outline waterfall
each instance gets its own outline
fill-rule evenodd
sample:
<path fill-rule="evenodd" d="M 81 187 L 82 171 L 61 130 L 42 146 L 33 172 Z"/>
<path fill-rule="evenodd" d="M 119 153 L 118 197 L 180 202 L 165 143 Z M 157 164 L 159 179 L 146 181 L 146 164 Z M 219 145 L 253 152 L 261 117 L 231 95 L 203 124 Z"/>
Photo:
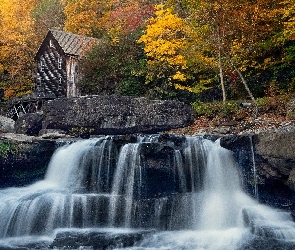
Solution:
<path fill-rule="evenodd" d="M 240 187 L 239 176 L 237 169 L 232 157 L 228 153 L 228 151 L 219 147 L 218 141 L 213 144 L 207 142 L 207 166 L 205 170 L 204 187 L 203 191 L 202 210 L 200 214 L 200 223 L 199 228 L 204 229 L 218 229 L 229 228 L 237 225 L 238 214 L 242 206 L 239 201 L 239 196 L 242 192 Z"/>
<path fill-rule="evenodd" d="M 124 216 L 123 223 L 125 227 L 130 227 L 131 223 L 131 215 L 133 202 L 134 182 L 137 181 L 138 183 L 138 188 L 141 184 L 141 178 L 140 163 L 139 154 L 138 150 L 139 144 L 127 144 L 122 147 L 113 181 L 110 203 L 109 212 L 109 222 L 111 226 L 114 226 L 116 216 Z M 118 203 L 120 200 L 122 195 L 125 195 L 125 206 L 123 209 L 123 215 L 118 213 Z M 136 169 L 140 174 L 135 175 Z"/>
<path fill-rule="evenodd" d="M 249 138 L 250 138 L 251 153 L 252 157 L 253 171 L 254 188 L 254 197 L 258 200 L 259 200 L 258 185 L 256 169 L 255 156 L 253 143 L 253 139 L 251 135 Z"/>
<path fill-rule="evenodd" d="M 45 179 L 32 185 L 20 188 L 9 188 L 0 190 L 0 248 L 2 239 L 21 238 L 32 236 L 46 237 L 52 235 L 59 229 L 94 229 L 105 228 L 152 229 L 158 231 L 136 243 L 139 249 L 224 249 L 241 249 L 257 239 L 264 240 L 270 239 L 289 243 L 295 240 L 295 226 L 288 212 L 278 211 L 260 204 L 243 191 L 242 182 L 239 167 L 235 161 L 232 152 L 221 147 L 218 139 L 214 142 L 197 136 L 192 137 L 172 136 L 168 138 L 158 135 L 140 136 L 133 142 L 123 142 L 110 136 L 80 141 L 59 148 L 52 157 Z"/>

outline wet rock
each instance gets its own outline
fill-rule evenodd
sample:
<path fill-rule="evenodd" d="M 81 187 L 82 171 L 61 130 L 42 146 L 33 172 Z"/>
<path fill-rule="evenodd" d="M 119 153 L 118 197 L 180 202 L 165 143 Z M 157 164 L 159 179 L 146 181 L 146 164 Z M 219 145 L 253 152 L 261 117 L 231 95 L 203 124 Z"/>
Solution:
<path fill-rule="evenodd" d="M 295 180 L 292 173 L 294 172 L 295 166 L 295 130 L 280 129 L 278 130 L 266 132 L 254 135 L 253 139 L 255 154 L 255 160 L 259 176 L 262 182 L 260 189 L 269 190 L 273 190 L 273 197 L 277 197 L 280 201 L 283 197 L 285 204 L 290 204 L 295 190 Z M 278 194 L 279 190 L 284 190 L 284 193 Z M 278 202 L 282 204 L 282 201 Z"/>
<path fill-rule="evenodd" d="M 294 145 L 288 145 L 287 141 L 293 142 L 295 134 L 275 131 L 272 132 L 249 135 L 231 135 L 221 137 L 220 142 L 221 146 L 230 150 L 233 151 L 234 156 L 242 172 L 244 188 L 246 191 L 261 202 L 280 208 L 288 208 L 291 206 L 295 189 L 295 178 L 290 176 L 292 168 L 295 168 L 295 155 L 291 152 Z M 284 150 L 286 154 L 283 153 Z"/>
<path fill-rule="evenodd" d="M 250 195 L 255 196 L 255 183 L 254 168 L 255 166 L 253 160 L 253 152 L 252 135 L 229 135 L 220 137 L 220 145 L 225 148 L 233 152 L 233 155 L 240 168 L 243 179 L 244 190 L 248 192 Z"/>
<path fill-rule="evenodd" d="M 253 239 L 248 242 L 241 247 L 236 250 L 291 250 L 295 249 L 295 243 L 291 241 L 290 242 L 267 238 L 268 237 L 253 237 Z"/>
<path fill-rule="evenodd" d="M 49 247 L 53 240 L 48 237 L 48 239 L 33 237 L 21 238 L 22 237 L 16 238 L 18 237 L 7 240 L 7 242 L 4 241 L 0 243 L 0 250 L 23 250 L 42 249 L 50 249 Z"/>
<path fill-rule="evenodd" d="M 96 229 L 88 231 L 83 230 L 77 231 L 69 231 L 61 232 L 57 234 L 55 239 L 50 247 L 53 248 L 79 249 L 79 247 L 91 247 L 94 249 L 110 249 L 134 246 L 136 242 L 139 242 L 144 237 L 153 232 L 152 230 L 151 230 L 125 231 L 120 232 L 119 230 L 113 232 L 109 231 L 109 232 L 101 230 L 94 230 Z"/>
<path fill-rule="evenodd" d="M 160 134 L 158 140 L 158 141 L 161 145 L 165 145 L 173 147 L 174 149 L 178 149 L 179 150 L 184 148 L 185 146 L 186 140 L 185 136 L 181 135 L 165 134 Z"/>
<path fill-rule="evenodd" d="M 163 147 L 157 143 L 148 143 L 146 144 L 142 144 L 141 149 L 141 155 L 143 164 L 142 170 L 143 180 L 144 180 L 138 188 L 139 192 L 135 192 L 135 199 L 141 199 L 157 197 L 164 197 L 181 191 L 179 177 L 177 173 L 176 169 L 173 168 L 173 155 L 174 149 L 171 147 Z"/>
<path fill-rule="evenodd" d="M 240 150 L 244 147 L 247 146 L 248 149 L 246 150 L 251 150 L 251 135 L 228 135 L 230 136 L 225 136 L 221 137 L 220 144 L 223 147 L 232 151 L 235 151 Z"/>
<path fill-rule="evenodd" d="M 254 207 L 243 208 L 242 212 L 244 224 L 245 226 L 250 228 L 250 232 L 255 235 L 262 237 L 271 238 L 279 240 L 293 240 L 294 235 L 295 231 L 294 224 L 292 221 L 291 214 L 288 212 L 281 211 L 265 210 L 270 208 L 263 208 L 260 204 Z"/>
<path fill-rule="evenodd" d="M 295 169 L 292 169 L 288 177 L 287 184 L 292 190 L 295 190 Z"/>
<path fill-rule="evenodd" d="M 2 134 L 0 137 L 0 143 L 1 147 L 0 156 L 0 188 L 15 186 L 21 186 L 33 183 L 37 180 L 43 179 L 48 164 L 50 160 L 52 155 L 56 148 L 56 142 L 49 140 L 38 140 L 32 136 L 28 136 L 19 134 Z"/>
<path fill-rule="evenodd" d="M 289 161 L 295 163 L 295 154 L 294 156 L 295 148 L 295 127 L 292 131 L 288 130 L 287 131 L 281 130 L 275 130 L 254 135 L 253 138 L 254 140 L 256 153 L 262 156 L 271 158 L 284 159 Z M 288 165 L 287 161 L 285 165 Z"/>
<path fill-rule="evenodd" d="M 178 101 L 171 101 L 149 100 L 145 98 L 137 98 L 125 97 L 113 95 L 114 96 L 95 96 L 57 99 L 46 102 L 43 107 L 44 112 L 43 129 L 63 129 L 68 131 L 72 129 L 90 129 L 92 134 L 121 134 L 144 133 L 154 133 L 187 126 L 193 123 L 195 112 L 190 106 Z"/>

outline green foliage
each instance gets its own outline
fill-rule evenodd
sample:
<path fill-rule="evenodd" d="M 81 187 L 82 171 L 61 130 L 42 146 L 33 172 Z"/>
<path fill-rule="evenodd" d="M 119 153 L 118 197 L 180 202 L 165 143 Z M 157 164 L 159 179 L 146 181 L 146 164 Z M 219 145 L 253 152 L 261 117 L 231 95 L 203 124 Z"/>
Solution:
<path fill-rule="evenodd" d="M 35 20 L 36 32 L 45 35 L 48 29 L 53 28 L 63 28 L 66 17 L 64 13 L 64 8 L 61 2 L 61 0 L 42 0 L 37 3 L 37 4 L 35 8 L 32 12 L 32 16 L 33 16 Z"/>
<path fill-rule="evenodd" d="M 106 36 L 99 45 L 93 48 L 81 62 L 81 69 L 83 77 L 79 84 L 82 93 L 91 94 L 111 94 L 118 93 L 124 95 L 137 96 L 141 96 L 145 94 L 145 87 L 144 82 L 146 63 L 145 57 L 140 45 L 136 44 L 135 42 L 140 32 L 138 31 L 131 34 L 124 35 L 115 39 Z"/>
<path fill-rule="evenodd" d="M 234 113 L 239 110 L 239 101 L 227 101 L 224 106 L 223 102 L 212 102 L 208 103 L 200 102 L 195 102 L 191 103 L 191 105 L 196 111 L 199 116 L 206 116 L 212 118 L 217 116 L 224 117 Z"/>
<path fill-rule="evenodd" d="M 146 87 L 142 84 L 143 82 L 144 81 L 139 81 L 138 77 L 131 75 L 129 76 L 127 76 L 122 80 L 117 88 L 117 91 L 124 96 L 132 96 L 136 97 L 143 96 L 141 95 L 145 92 L 144 87 Z"/>
<path fill-rule="evenodd" d="M 205 116 L 210 118 L 221 117 L 229 117 L 233 115 L 238 114 L 241 109 L 240 106 L 241 101 L 228 101 L 224 106 L 222 102 L 194 102 L 190 104 L 196 111 L 198 116 Z M 283 95 L 278 95 L 270 97 L 257 98 L 256 103 L 258 107 L 258 112 L 265 113 L 269 112 L 274 113 L 280 115 L 286 115 L 286 107 L 288 103 L 295 96 L 291 94 L 285 94 Z"/>
<path fill-rule="evenodd" d="M 260 112 L 267 112 L 272 111 L 278 114 L 285 115 L 286 113 L 286 106 L 289 101 L 294 97 L 292 94 L 284 94 L 282 95 L 278 95 L 270 97 L 257 98 L 256 101 Z"/>
<path fill-rule="evenodd" d="M 5 158 L 7 157 L 9 153 L 11 153 L 15 151 L 15 147 L 12 145 L 6 142 L 0 142 L 0 156 L 1 156 Z"/>

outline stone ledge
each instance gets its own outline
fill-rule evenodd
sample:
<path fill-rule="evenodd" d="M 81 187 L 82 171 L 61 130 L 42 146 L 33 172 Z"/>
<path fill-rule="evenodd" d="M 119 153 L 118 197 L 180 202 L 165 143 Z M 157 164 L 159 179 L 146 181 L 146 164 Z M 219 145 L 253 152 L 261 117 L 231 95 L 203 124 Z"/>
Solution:
<path fill-rule="evenodd" d="M 155 133 L 169 130 L 175 128 L 186 127 L 194 122 L 195 111 L 190 106 L 178 101 L 149 100 L 145 98 L 136 98 L 113 95 L 111 96 L 97 96 L 70 98 L 62 98 L 49 101 L 43 105 L 44 116 L 42 124 L 42 129 L 62 129 L 67 131 L 78 128 L 87 129 L 92 130 L 92 134 L 100 134 L 104 135 L 111 134 Z"/>

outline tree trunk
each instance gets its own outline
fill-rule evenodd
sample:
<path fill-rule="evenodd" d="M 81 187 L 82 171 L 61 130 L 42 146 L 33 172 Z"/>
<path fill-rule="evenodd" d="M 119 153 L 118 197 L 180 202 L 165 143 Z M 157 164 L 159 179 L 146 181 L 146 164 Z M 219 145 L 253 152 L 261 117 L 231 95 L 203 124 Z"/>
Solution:
<path fill-rule="evenodd" d="M 254 104 L 256 104 L 256 101 L 252 93 L 249 88 L 247 83 L 240 70 L 233 64 L 232 60 L 231 59 L 231 63 L 235 70 L 238 74 L 245 88 L 248 93 L 249 97 L 250 97 Z"/>
<path fill-rule="evenodd" d="M 219 26 L 218 27 L 218 66 L 219 70 L 220 82 L 222 90 L 223 101 L 223 105 L 225 105 L 226 99 L 226 92 L 224 82 L 223 72 L 221 56 L 221 50 L 222 50 L 220 37 L 220 33 Z"/>
<path fill-rule="evenodd" d="M 238 74 L 247 92 L 253 103 L 254 107 L 254 117 L 257 117 L 258 113 L 258 107 L 255 99 L 250 89 L 249 88 L 247 83 L 241 72 L 236 66 L 230 57 L 228 57 L 229 60 L 231 64 L 235 70 Z"/>

